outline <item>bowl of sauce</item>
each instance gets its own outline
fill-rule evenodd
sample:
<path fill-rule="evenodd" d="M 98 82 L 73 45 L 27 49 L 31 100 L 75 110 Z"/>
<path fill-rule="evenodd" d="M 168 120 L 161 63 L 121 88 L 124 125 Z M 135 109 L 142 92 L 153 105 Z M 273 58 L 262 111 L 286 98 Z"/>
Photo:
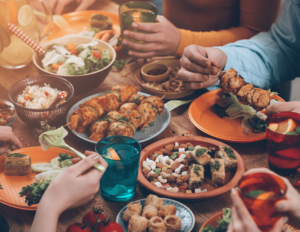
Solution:
<path fill-rule="evenodd" d="M 155 61 L 157 62 L 152 62 L 144 65 L 141 69 L 141 73 L 144 80 L 148 82 L 159 82 L 163 81 L 168 78 L 170 70 L 170 68 L 164 64 L 159 63 L 159 61 Z"/>
<path fill-rule="evenodd" d="M 0 126 L 8 126 L 12 124 L 14 122 L 17 117 L 16 111 L 14 105 L 10 102 L 5 100 L 1 100 L 0 98 Z"/>

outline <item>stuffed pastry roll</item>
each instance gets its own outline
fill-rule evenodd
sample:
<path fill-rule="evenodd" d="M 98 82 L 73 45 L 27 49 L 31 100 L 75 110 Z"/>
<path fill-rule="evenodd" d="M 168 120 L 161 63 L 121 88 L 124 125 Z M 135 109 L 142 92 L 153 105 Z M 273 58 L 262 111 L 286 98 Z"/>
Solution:
<path fill-rule="evenodd" d="M 224 161 L 225 165 L 225 170 L 228 171 L 234 170 L 237 166 L 237 159 L 232 148 L 228 146 L 220 146 L 219 149 L 220 149 L 217 154 L 220 159 L 221 157 Z"/>
<path fill-rule="evenodd" d="M 149 194 L 145 202 L 145 206 L 150 205 L 154 206 L 155 207 L 159 210 L 163 205 L 164 203 L 163 199 L 158 197 L 155 195 Z"/>
<path fill-rule="evenodd" d="M 133 215 L 137 214 L 137 216 L 138 214 L 139 216 L 142 211 L 142 206 L 140 202 L 133 202 L 129 203 L 126 210 L 124 211 L 122 219 L 127 222 L 129 222 L 129 221 Z"/>
<path fill-rule="evenodd" d="M 208 148 L 197 146 L 196 149 L 195 149 L 190 153 L 192 154 L 195 161 L 199 164 L 203 166 L 204 166 L 210 163 L 211 159 L 211 157 L 208 153 Z"/>
<path fill-rule="evenodd" d="M 169 215 L 165 217 L 164 222 L 167 229 L 167 232 L 179 232 L 181 229 L 181 222 L 180 218 L 174 215 Z"/>
<path fill-rule="evenodd" d="M 156 217 L 152 217 L 148 222 L 148 231 L 151 232 L 167 232 L 167 230 L 164 222 L 163 219 L 157 216 Z"/>
<path fill-rule="evenodd" d="M 129 221 L 128 228 L 128 232 L 146 232 L 147 230 L 148 220 L 146 218 L 136 214 L 134 215 L 133 215 Z"/>
<path fill-rule="evenodd" d="M 155 216 L 157 216 L 158 211 L 156 207 L 151 205 L 146 205 L 143 210 L 142 216 L 148 219 L 150 219 Z"/>
<path fill-rule="evenodd" d="M 171 215 L 175 215 L 177 211 L 175 206 L 173 205 L 163 205 L 158 212 L 158 216 L 162 217 L 163 219 L 166 216 Z"/>
<path fill-rule="evenodd" d="M 193 165 L 190 171 L 189 184 L 190 189 L 198 188 L 203 185 L 204 179 L 204 167 L 200 165 L 194 164 Z"/>
<path fill-rule="evenodd" d="M 225 176 L 225 166 L 224 161 L 225 160 L 216 158 L 217 159 L 212 159 L 211 162 L 210 167 L 211 165 L 211 170 L 212 184 L 215 185 L 222 185 L 224 184 Z"/>

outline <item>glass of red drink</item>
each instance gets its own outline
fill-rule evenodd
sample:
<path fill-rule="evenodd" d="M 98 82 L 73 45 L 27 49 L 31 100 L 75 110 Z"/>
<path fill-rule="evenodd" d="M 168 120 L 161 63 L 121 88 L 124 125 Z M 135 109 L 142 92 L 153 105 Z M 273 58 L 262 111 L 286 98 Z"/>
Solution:
<path fill-rule="evenodd" d="M 275 206 L 277 201 L 285 199 L 285 196 L 287 188 L 283 180 L 278 176 L 267 173 L 262 172 L 260 173 L 254 173 L 243 176 L 241 180 L 238 187 L 239 194 L 249 212 L 260 230 L 265 231 L 269 231 L 273 227 L 276 222 L 283 215 L 277 212 Z"/>
<path fill-rule="evenodd" d="M 268 118 L 266 122 L 266 129 L 268 148 L 268 158 L 269 168 L 280 175 L 286 175 L 284 176 L 295 174 L 300 166 L 300 133 L 298 129 L 300 126 L 300 114 L 292 112 L 282 112 L 273 115 Z M 271 122 L 277 124 L 288 119 L 292 119 L 295 123 L 296 129 L 292 131 L 287 134 L 281 134 L 274 131 L 270 129 Z"/>

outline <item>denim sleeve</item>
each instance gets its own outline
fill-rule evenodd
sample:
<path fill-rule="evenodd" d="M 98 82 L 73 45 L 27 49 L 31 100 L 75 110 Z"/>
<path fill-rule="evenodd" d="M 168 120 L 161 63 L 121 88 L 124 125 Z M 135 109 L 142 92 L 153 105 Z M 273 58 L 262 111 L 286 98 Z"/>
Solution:
<path fill-rule="evenodd" d="M 291 80 L 300 75 L 300 0 L 286 0 L 282 11 L 276 22 L 272 27 L 271 31 L 266 33 L 260 33 L 249 40 L 243 40 L 229 44 L 223 47 L 215 47 L 227 53 L 227 60 L 225 70 L 232 68 L 238 71 L 245 81 L 251 83 L 260 88 L 268 89 L 275 85 Z"/>

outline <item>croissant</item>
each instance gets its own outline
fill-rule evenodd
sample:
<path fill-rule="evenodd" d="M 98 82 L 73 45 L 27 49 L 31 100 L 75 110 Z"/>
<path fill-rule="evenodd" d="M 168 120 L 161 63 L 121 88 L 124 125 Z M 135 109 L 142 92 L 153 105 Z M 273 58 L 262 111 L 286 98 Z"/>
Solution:
<path fill-rule="evenodd" d="M 167 230 L 164 222 L 163 219 L 157 216 L 153 217 L 148 221 L 148 231 L 151 232 L 167 232 Z"/>
<path fill-rule="evenodd" d="M 142 216 L 148 219 L 150 219 L 155 216 L 157 216 L 158 211 L 157 208 L 151 205 L 148 205 L 144 207 L 143 211 Z"/>
<path fill-rule="evenodd" d="M 146 218 L 136 214 L 131 217 L 131 218 L 128 225 L 128 232 L 146 232 L 147 230 L 148 220 Z"/>
<path fill-rule="evenodd" d="M 149 194 L 145 202 L 145 206 L 147 205 L 151 205 L 155 207 L 159 210 L 163 205 L 164 203 L 163 199 L 158 197 L 155 195 Z"/>
<path fill-rule="evenodd" d="M 129 221 L 133 215 L 137 214 L 138 215 L 140 214 L 142 210 L 142 206 L 140 202 L 131 202 L 130 204 L 129 202 L 127 209 L 124 211 L 122 219 L 127 222 L 129 222 Z"/>
<path fill-rule="evenodd" d="M 181 229 L 181 222 L 180 218 L 174 215 L 169 215 L 165 217 L 164 222 L 167 229 L 167 232 L 179 232 Z"/>

